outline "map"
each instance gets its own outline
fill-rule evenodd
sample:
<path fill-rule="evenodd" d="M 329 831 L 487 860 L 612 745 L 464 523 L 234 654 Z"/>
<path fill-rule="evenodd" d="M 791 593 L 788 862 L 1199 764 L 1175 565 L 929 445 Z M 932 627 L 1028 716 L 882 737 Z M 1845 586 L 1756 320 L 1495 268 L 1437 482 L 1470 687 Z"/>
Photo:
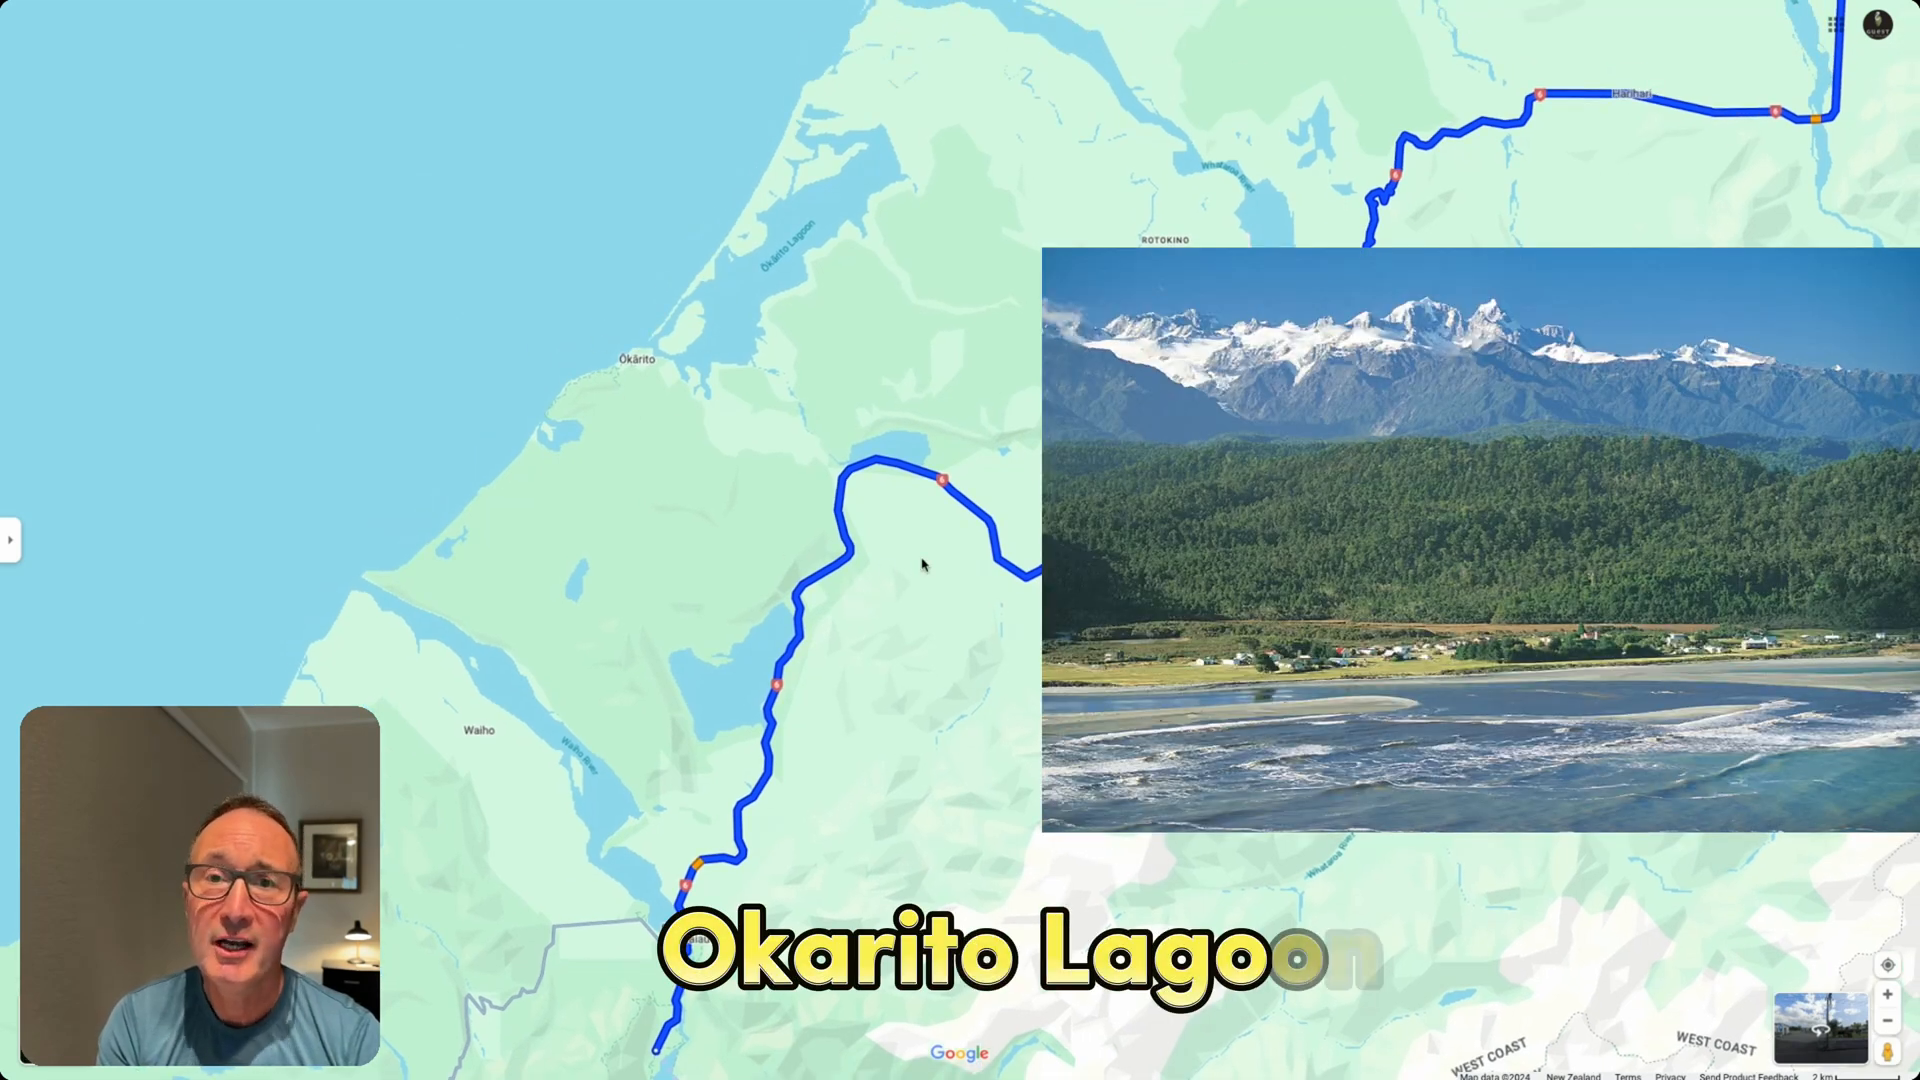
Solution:
<path fill-rule="evenodd" d="M 543 13 L 405 3 L 341 26 L 337 7 L 105 9 L 14 0 L 0 17 L 0 135 L 26 165 L 0 227 L 0 352 L 10 361 L 4 416 L 24 452 L 0 473 L 1 510 L 35 528 L 35 551 L 0 572 L 5 696 L 13 716 L 50 701 L 364 704 L 382 725 L 384 1050 L 368 1074 L 391 1077 L 1000 1075 L 1409 1077 L 1546 1068 L 1684 1073 L 1765 1066 L 1774 992 L 1864 981 L 1876 952 L 1920 947 L 1920 841 L 1911 835 L 1051 835 L 1040 832 L 1039 249 L 1052 246 L 1907 245 L 1920 241 L 1920 18 L 1874 40 L 1842 2 L 1579 3 L 901 2 L 614 15 L 588 4 Z M 1135 991 L 1045 991 L 1033 965 L 996 992 L 680 992 L 660 969 L 655 935 L 678 907 L 757 903 L 778 926 L 876 926 L 907 902 L 1002 931 L 1037 958 L 1043 907 L 1068 908 L 1078 947 L 1107 926 L 1366 930 L 1382 947 L 1379 983 L 1223 994 L 1182 1015 Z M 0 862 L 0 1061 L 18 1050 L 18 848 Z M 0 817 L 17 814 L 18 742 L 0 739 Z"/>

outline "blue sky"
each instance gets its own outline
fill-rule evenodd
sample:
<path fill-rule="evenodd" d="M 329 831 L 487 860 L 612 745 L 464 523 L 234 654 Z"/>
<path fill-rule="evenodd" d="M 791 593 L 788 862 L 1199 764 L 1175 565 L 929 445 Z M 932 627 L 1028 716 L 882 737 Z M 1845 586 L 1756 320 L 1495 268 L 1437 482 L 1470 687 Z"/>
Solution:
<path fill-rule="evenodd" d="M 1524 326 L 1560 323 L 1589 347 L 1621 353 L 1676 347 L 1712 336 L 1792 364 L 1920 373 L 1920 251 L 1909 249 L 1706 248 L 1702 249 L 1113 249 L 1046 249 L 1043 259 L 1043 294 L 1056 306 L 1079 309 L 1095 324 L 1122 313 L 1182 311 L 1190 307 L 1230 320 L 1253 318 L 1304 323 L 1329 314 L 1341 322 L 1366 309 L 1381 315 L 1402 301 L 1427 295 L 1469 311 L 1491 297 Z"/>
<path fill-rule="evenodd" d="M 1775 998 L 1776 1023 L 1804 1026 L 1825 1022 L 1827 1011 L 1827 994 L 1777 994 Z M 1867 993 L 1837 993 L 1832 994 L 1832 1015 L 1835 1024 L 1854 1024 L 1867 1022 Z"/>

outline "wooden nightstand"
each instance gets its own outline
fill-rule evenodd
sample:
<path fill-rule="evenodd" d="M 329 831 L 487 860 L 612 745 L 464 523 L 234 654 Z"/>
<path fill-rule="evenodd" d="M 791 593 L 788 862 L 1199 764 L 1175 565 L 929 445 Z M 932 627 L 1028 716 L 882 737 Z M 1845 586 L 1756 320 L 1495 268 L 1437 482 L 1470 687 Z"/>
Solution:
<path fill-rule="evenodd" d="M 323 962 L 323 986 L 349 996 L 379 1019 L 379 966 L 371 964 L 364 966 L 329 960 Z"/>

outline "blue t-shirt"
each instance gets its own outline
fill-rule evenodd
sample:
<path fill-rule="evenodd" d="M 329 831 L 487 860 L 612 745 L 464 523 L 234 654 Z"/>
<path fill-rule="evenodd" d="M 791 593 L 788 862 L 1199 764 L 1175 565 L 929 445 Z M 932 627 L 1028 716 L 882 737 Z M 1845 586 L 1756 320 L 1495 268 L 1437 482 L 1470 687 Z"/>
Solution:
<path fill-rule="evenodd" d="M 200 969 L 193 967 L 142 987 L 126 995 L 114 1008 L 100 1036 L 97 1065 L 361 1065 L 373 1060 L 379 1049 L 378 1023 L 374 1016 L 351 999 L 285 966 L 282 995 L 267 1016 L 247 1027 L 230 1026 L 217 1018 L 205 996 Z"/>

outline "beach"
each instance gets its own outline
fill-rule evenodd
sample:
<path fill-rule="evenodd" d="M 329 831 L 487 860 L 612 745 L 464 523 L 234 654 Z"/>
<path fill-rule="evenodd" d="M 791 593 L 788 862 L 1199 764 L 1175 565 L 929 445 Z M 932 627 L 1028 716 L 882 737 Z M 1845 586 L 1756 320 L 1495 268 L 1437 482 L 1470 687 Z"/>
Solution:
<path fill-rule="evenodd" d="M 1059 688 L 1042 694 L 1043 818 L 1048 829 L 1203 829 L 1473 831 L 1920 831 L 1920 664 L 1900 657 L 1687 665 L 1687 669 L 1615 667 L 1369 680 L 1369 695 L 1347 680 L 1153 690 L 1138 688 Z"/>

